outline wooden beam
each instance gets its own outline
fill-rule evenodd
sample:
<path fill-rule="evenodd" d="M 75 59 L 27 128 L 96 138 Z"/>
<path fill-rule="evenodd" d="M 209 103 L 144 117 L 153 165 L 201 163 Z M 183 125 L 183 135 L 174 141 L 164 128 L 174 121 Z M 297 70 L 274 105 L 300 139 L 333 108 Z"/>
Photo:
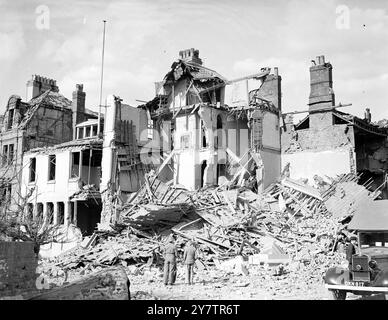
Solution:
<path fill-rule="evenodd" d="M 167 157 L 163 162 L 159 168 L 158 168 L 156 173 L 155 176 L 156 177 L 160 174 L 163 169 L 169 162 L 175 153 L 175 150 L 173 150 Z"/>
<path fill-rule="evenodd" d="M 233 83 L 251 79 L 256 78 L 262 78 L 268 75 L 270 72 L 271 71 L 267 70 L 266 71 L 250 75 L 239 78 L 238 78 L 232 80 L 228 80 L 223 83 L 218 84 L 208 88 L 199 91 L 200 94 L 220 88 L 226 86 L 224 85 L 229 85 Z"/>
<path fill-rule="evenodd" d="M 311 110 L 295 111 L 291 112 L 282 113 L 282 115 L 294 114 L 307 113 L 312 112 L 329 111 L 335 110 L 336 108 L 340 108 L 350 106 L 353 104 L 339 104 L 339 105 L 328 108 L 323 108 L 319 109 Z"/>

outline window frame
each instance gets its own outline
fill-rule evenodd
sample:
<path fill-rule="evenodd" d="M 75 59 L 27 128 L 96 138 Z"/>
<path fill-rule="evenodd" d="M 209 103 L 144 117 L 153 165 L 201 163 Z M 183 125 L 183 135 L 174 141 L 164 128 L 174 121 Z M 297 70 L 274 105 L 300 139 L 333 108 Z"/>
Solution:
<path fill-rule="evenodd" d="M 56 154 L 52 154 L 48 156 L 48 181 L 51 182 L 55 181 L 56 177 Z M 52 166 L 54 167 L 53 170 L 53 177 L 51 176 L 52 170 L 51 172 Z"/>
<path fill-rule="evenodd" d="M 33 157 L 29 159 L 29 183 L 35 183 L 36 181 L 36 157 Z M 33 174 L 33 178 L 32 180 L 32 176 Z M 34 169 L 32 168 L 33 166 L 34 168 Z"/>

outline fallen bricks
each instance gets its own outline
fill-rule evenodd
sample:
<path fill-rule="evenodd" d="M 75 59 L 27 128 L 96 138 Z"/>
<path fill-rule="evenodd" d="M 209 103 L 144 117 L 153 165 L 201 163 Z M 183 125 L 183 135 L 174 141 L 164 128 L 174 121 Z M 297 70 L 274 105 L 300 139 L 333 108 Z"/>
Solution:
<path fill-rule="evenodd" d="M 199 257 L 197 268 L 209 270 L 222 266 L 224 262 L 232 261 L 242 270 L 254 271 L 257 266 L 250 257 L 256 257 L 265 265 L 275 261 L 274 276 L 280 277 L 284 274 L 288 274 L 290 279 L 303 282 L 319 281 L 328 267 L 340 263 L 344 258 L 343 254 L 335 252 L 337 234 L 346 229 L 347 222 L 343 222 L 343 217 L 339 218 L 333 213 L 338 207 L 345 207 L 345 203 L 356 203 L 356 195 L 343 188 L 344 183 L 355 185 L 356 178 L 350 175 L 346 175 L 338 177 L 319 190 L 287 178 L 272 185 L 263 194 L 258 195 L 243 187 L 228 190 L 224 188 L 207 188 L 194 192 L 174 188 L 165 184 L 151 175 L 147 177 L 148 183 L 121 208 L 120 225 L 115 227 L 111 232 L 97 232 L 86 243 L 86 248 L 80 247 L 59 257 L 47 264 L 53 268 L 62 268 L 66 270 L 79 270 L 87 272 L 118 264 L 135 266 L 134 274 L 152 266 L 162 266 L 162 254 L 166 238 L 172 232 L 177 238 L 178 252 L 181 254 L 187 240 L 195 240 L 198 244 Z M 368 191 L 365 186 L 359 186 L 368 199 L 374 199 L 379 193 Z M 277 261 L 278 256 L 267 248 L 279 247 L 281 267 Z M 329 210 L 325 205 L 331 201 L 336 204 Z M 342 198 L 337 195 L 345 192 L 347 196 Z M 240 263 L 236 263 L 235 257 L 241 257 Z M 346 211 L 351 216 L 352 210 Z"/>

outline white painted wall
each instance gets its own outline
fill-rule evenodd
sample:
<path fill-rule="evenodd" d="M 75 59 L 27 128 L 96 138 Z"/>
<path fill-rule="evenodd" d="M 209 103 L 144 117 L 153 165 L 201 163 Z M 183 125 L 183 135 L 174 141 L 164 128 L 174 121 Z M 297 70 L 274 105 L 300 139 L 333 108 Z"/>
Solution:
<path fill-rule="evenodd" d="M 107 189 L 108 185 L 111 181 L 112 176 L 113 150 L 111 147 L 111 143 L 113 143 L 115 135 L 115 130 L 117 106 L 118 103 L 113 95 L 109 95 L 107 99 L 107 108 L 104 123 L 103 142 L 102 165 L 102 176 L 100 190 L 104 190 Z"/>
<path fill-rule="evenodd" d="M 28 153 L 23 158 L 23 163 L 26 164 L 23 168 L 22 173 L 21 193 L 23 197 L 28 193 L 27 188 L 35 186 L 35 191 L 31 200 L 39 202 L 60 202 L 68 200 L 70 196 L 79 190 L 78 180 L 74 179 L 69 180 L 70 174 L 70 150 L 65 150 L 61 151 L 56 151 L 56 176 L 55 181 L 48 181 L 49 154 L 40 154 Z M 30 159 L 34 157 L 36 158 L 36 179 L 35 183 L 29 183 L 29 167 Z M 73 149 L 72 151 L 77 151 L 77 149 Z"/>
<path fill-rule="evenodd" d="M 267 147 L 274 148 L 280 151 L 280 137 L 279 124 L 279 120 L 278 116 L 272 113 L 266 112 L 264 113 L 263 124 L 263 133 L 262 142 L 264 147 Z"/>
<path fill-rule="evenodd" d="M 282 154 L 282 169 L 289 161 L 290 165 L 290 177 L 294 179 L 305 178 L 309 178 L 309 183 L 313 183 L 313 176 L 318 175 L 322 177 L 326 176 L 334 177 L 339 174 L 349 173 L 351 172 L 350 161 L 349 148 L 317 152 L 309 152 L 307 151 L 290 154 Z"/>
<path fill-rule="evenodd" d="M 264 165 L 264 188 L 268 187 L 271 183 L 275 182 L 278 177 L 280 176 L 281 172 L 281 154 L 277 152 L 261 150 L 260 154 Z"/>

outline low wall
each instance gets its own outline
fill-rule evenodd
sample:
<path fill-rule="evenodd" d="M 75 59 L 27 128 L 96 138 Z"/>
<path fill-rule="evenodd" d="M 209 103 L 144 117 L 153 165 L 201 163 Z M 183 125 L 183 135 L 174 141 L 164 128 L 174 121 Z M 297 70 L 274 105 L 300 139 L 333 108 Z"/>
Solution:
<path fill-rule="evenodd" d="M 27 291 L 36 289 L 36 279 L 37 277 L 36 270 L 38 263 L 37 257 L 34 252 L 34 244 L 31 242 L 0 242 L 0 297 L 15 296 Z"/>

